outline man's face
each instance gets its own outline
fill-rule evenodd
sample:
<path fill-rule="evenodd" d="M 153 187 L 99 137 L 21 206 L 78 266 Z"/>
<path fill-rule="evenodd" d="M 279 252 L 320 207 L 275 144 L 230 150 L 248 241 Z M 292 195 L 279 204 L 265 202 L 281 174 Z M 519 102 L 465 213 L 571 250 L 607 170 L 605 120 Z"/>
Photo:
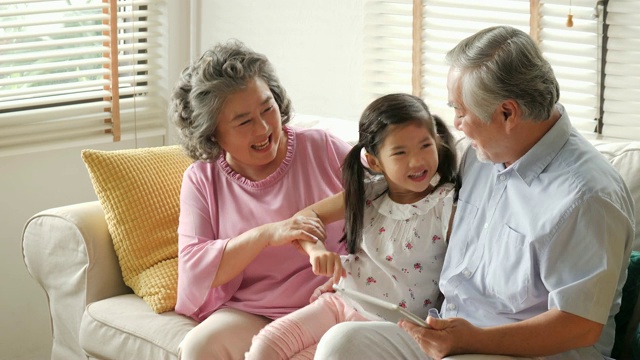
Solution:
<path fill-rule="evenodd" d="M 479 160 L 483 162 L 504 162 L 502 151 L 502 144 L 506 138 L 505 130 L 503 124 L 504 122 L 497 108 L 493 114 L 489 122 L 484 121 L 466 107 L 463 101 L 462 92 L 462 75 L 460 70 L 452 67 L 449 71 L 447 83 L 449 104 L 455 111 L 454 125 L 456 129 L 463 132 L 470 141 L 472 146 L 476 149 L 476 153 Z"/>

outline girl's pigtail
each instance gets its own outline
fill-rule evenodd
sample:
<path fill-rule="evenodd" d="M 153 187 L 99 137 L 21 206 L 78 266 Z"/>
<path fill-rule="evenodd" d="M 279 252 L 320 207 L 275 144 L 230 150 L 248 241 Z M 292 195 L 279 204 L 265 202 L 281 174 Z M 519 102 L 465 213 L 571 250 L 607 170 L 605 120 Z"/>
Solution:
<path fill-rule="evenodd" d="M 451 183 L 455 185 L 457 182 L 457 153 L 455 140 L 449 129 L 443 120 L 438 115 L 433 115 L 433 119 L 436 127 L 436 131 L 440 141 L 439 142 L 438 155 L 439 159 L 438 172 L 441 178 L 436 187 L 446 183 Z"/>
<path fill-rule="evenodd" d="M 360 248 L 360 241 L 363 229 L 363 225 L 365 194 L 364 178 L 365 174 L 364 166 L 361 161 L 361 152 L 363 148 L 362 144 L 358 142 L 350 151 L 345 158 L 343 164 L 342 175 L 344 191 L 345 211 L 345 234 L 341 241 L 346 241 L 346 248 L 350 254 L 355 254 Z"/>

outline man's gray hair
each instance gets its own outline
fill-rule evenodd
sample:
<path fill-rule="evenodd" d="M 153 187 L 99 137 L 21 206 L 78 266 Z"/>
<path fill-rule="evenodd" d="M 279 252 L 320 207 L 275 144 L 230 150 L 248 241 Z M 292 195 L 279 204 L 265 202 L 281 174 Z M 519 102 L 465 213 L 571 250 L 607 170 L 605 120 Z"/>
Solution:
<path fill-rule="evenodd" d="M 559 86 L 551 66 L 543 56 L 538 46 L 527 33 L 509 26 L 497 26 L 485 29 L 463 40 L 445 55 L 448 64 L 461 72 L 462 99 L 466 107 L 484 121 L 490 121 L 491 116 L 499 104 L 508 99 L 514 99 L 522 109 L 524 120 L 543 121 L 550 118 L 555 105 L 559 98 Z"/>

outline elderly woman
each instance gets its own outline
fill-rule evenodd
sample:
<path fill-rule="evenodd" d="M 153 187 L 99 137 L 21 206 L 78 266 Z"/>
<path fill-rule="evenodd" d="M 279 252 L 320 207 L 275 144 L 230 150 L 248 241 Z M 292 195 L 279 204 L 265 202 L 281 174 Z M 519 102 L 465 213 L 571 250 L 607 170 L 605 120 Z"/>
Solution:
<path fill-rule="evenodd" d="M 184 173 L 180 200 L 178 297 L 176 311 L 200 322 L 182 341 L 179 352 L 182 359 L 239 359 L 249 349 L 252 337 L 269 322 L 306 305 L 314 289 L 327 280 L 313 273 L 307 256 L 300 254 L 295 242 L 324 240 L 328 250 L 344 253 L 344 247 L 339 244 L 343 223 L 333 224 L 326 227 L 315 217 L 292 216 L 299 210 L 341 190 L 341 163 L 351 146 L 335 137 L 318 129 L 297 129 L 286 125 L 291 120 L 291 102 L 267 58 L 235 40 L 214 47 L 185 69 L 172 94 L 170 116 L 178 128 L 182 146 L 195 161 Z"/>

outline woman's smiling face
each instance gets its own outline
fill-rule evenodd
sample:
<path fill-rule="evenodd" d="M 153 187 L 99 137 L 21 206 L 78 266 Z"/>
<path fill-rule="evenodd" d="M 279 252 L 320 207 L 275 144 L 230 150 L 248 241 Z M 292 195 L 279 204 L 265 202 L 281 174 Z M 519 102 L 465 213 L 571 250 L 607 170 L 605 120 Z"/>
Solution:
<path fill-rule="evenodd" d="M 262 79 L 256 78 L 248 82 L 245 88 L 229 96 L 224 103 L 218 119 L 218 124 L 214 134 L 215 139 L 226 153 L 226 160 L 235 171 L 248 178 L 255 181 L 265 178 L 276 170 L 286 154 L 286 139 L 283 135 L 281 117 L 279 108 L 268 86 Z"/>

